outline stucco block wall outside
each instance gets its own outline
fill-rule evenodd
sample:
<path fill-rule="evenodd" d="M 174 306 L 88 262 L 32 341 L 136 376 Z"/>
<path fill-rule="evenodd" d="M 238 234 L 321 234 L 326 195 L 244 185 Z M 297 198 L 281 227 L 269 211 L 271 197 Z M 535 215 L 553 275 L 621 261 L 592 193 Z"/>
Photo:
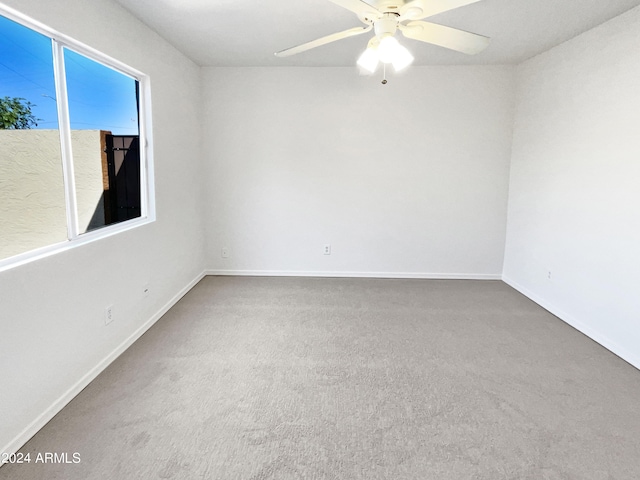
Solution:
<path fill-rule="evenodd" d="M 55 130 L 0 130 L 0 137 L 0 232 L 0 260 L 37 248 L 65 241 L 67 237 L 67 223 L 59 131 Z M 100 130 L 75 130 L 71 132 L 79 223 L 81 233 L 86 230 L 100 202 L 103 191 Z"/>
<path fill-rule="evenodd" d="M 100 225 L 104 224 L 104 213 L 101 200 L 104 189 L 103 167 L 102 158 L 103 148 L 100 130 L 72 130 L 71 135 L 74 164 L 74 172 L 79 225 L 79 232 L 86 232 L 94 215 L 101 215 Z"/>

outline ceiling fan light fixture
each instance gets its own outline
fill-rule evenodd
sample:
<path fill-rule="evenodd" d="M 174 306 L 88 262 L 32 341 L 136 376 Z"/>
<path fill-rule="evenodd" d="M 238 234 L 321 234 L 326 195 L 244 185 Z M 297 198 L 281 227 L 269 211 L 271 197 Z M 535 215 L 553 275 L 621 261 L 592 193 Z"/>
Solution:
<path fill-rule="evenodd" d="M 479 53 L 488 46 L 490 38 L 448 26 L 421 20 L 482 0 L 329 0 L 333 3 L 355 13 L 366 26 L 353 28 L 325 36 L 275 53 L 276 57 L 286 57 L 350 37 L 374 31 L 375 35 L 369 42 L 367 49 L 359 57 L 357 63 L 361 69 L 361 73 L 374 73 L 380 61 L 384 64 L 386 73 L 386 64 L 392 64 L 396 72 L 402 70 L 414 62 L 413 55 L 393 37 L 399 29 L 404 37 L 471 55 Z"/>

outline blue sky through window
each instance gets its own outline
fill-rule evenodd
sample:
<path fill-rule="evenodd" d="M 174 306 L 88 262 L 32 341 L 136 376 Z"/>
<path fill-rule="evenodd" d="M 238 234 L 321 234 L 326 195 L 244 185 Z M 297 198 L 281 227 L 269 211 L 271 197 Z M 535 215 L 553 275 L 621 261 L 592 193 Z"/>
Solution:
<path fill-rule="evenodd" d="M 136 100 L 136 81 L 130 77 L 70 50 L 65 49 L 65 64 L 71 129 L 98 129 L 107 130 L 117 135 L 138 135 L 138 116 Z M 37 129 L 58 129 L 57 106 L 54 78 L 51 39 L 0 15 L 0 97 L 23 97 L 34 105 L 32 109 L 35 116 L 39 119 Z"/>

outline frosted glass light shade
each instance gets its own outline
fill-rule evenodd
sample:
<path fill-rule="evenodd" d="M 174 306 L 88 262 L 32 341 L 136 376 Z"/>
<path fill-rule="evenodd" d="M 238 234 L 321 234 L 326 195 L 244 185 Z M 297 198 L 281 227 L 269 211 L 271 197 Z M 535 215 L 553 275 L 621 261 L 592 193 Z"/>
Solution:
<path fill-rule="evenodd" d="M 393 58 L 392 63 L 396 72 L 400 71 L 408 66 L 413 62 L 414 58 L 410 52 L 402 45 L 398 44 L 398 48 L 397 48 Z"/>
<path fill-rule="evenodd" d="M 394 37 L 389 36 L 382 39 L 378 47 L 378 57 L 381 62 L 386 63 L 391 63 L 395 56 L 397 49 L 400 45 Z"/>
<path fill-rule="evenodd" d="M 377 68 L 379 62 L 378 55 L 376 49 L 369 47 L 362 54 L 358 59 L 357 64 L 364 69 L 373 74 Z"/>

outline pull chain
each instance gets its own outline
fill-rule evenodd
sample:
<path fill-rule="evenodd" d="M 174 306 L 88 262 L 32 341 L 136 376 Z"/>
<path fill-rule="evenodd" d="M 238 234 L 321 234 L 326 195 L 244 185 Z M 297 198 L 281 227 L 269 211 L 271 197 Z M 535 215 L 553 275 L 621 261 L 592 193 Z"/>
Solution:
<path fill-rule="evenodd" d="M 381 83 L 384 85 L 388 84 L 387 83 L 386 76 L 386 63 L 383 63 L 383 79 Z"/>

